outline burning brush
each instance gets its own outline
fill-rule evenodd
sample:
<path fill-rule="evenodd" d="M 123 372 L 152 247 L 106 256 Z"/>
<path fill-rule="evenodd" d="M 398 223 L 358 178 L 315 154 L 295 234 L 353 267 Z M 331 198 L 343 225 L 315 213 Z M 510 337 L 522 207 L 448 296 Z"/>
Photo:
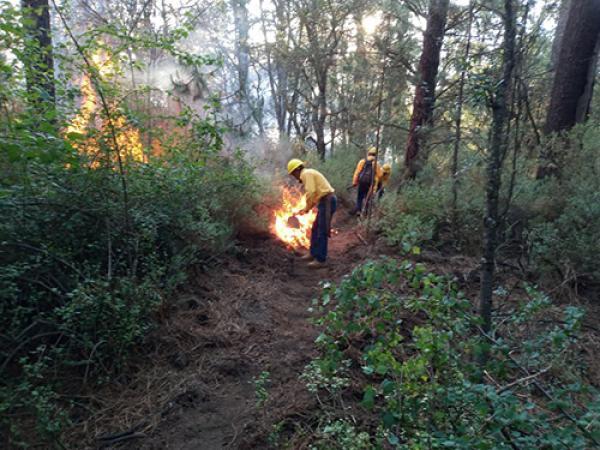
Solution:
<path fill-rule="evenodd" d="M 283 187 L 282 190 L 282 206 L 274 211 L 274 219 L 271 225 L 271 232 L 290 247 L 294 250 L 302 248 L 308 249 L 310 245 L 310 231 L 317 214 L 314 211 L 298 216 L 293 213 L 301 209 L 305 206 L 304 198 L 300 189 Z"/>

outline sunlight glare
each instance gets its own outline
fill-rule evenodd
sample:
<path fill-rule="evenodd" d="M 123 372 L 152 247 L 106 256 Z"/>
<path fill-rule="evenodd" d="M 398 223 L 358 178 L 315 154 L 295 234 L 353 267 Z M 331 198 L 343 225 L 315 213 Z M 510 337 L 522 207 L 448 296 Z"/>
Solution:
<path fill-rule="evenodd" d="M 362 20 L 362 24 L 363 28 L 367 34 L 373 34 L 378 28 L 382 21 L 382 15 L 380 11 L 374 13 L 366 16 Z"/>

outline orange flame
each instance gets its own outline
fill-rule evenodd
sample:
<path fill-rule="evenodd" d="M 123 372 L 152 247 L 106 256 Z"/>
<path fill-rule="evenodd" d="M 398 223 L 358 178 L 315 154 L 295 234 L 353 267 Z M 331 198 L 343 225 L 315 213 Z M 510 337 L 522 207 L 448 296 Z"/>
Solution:
<path fill-rule="evenodd" d="M 73 133 L 85 136 L 89 127 L 100 129 L 106 129 L 107 124 L 98 120 L 94 120 L 95 114 L 100 108 L 100 104 L 98 96 L 89 75 L 84 73 L 80 85 L 82 100 L 79 113 L 75 116 L 65 130 L 66 135 Z M 126 161 L 132 160 L 141 162 L 146 160 L 139 131 L 127 123 L 126 117 L 119 113 L 113 105 L 109 105 L 112 124 L 116 133 L 116 142 L 122 159 Z M 82 141 L 77 141 L 72 144 L 80 154 L 88 154 L 92 159 L 91 167 L 99 167 L 100 145 L 96 137 L 88 136 Z M 98 70 L 98 75 L 105 80 L 115 79 L 116 70 L 107 54 L 103 52 L 98 52 L 92 56 L 92 62 Z"/>
<path fill-rule="evenodd" d="M 296 228 L 288 226 L 288 219 L 293 216 L 293 212 L 302 209 L 305 205 L 305 199 L 299 188 L 290 188 L 282 187 L 282 207 L 274 211 L 274 219 L 271 225 L 271 232 L 290 247 L 295 249 L 301 247 L 306 248 L 310 248 L 310 231 L 313 223 L 317 215 L 314 210 L 306 214 L 297 216 L 300 227 Z"/>

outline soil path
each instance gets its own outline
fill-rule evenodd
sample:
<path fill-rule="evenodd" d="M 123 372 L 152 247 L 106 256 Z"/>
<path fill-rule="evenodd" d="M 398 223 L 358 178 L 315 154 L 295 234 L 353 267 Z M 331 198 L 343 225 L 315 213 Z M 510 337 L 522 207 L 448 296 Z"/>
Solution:
<path fill-rule="evenodd" d="M 359 262 L 367 257 L 367 250 L 354 231 L 355 221 L 348 216 L 347 211 L 342 210 L 334 217 L 333 226 L 336 233 L 330 241 L 330 257 L 328 269 L 311 270 L 276 240 L 264 237 L 242 240 L 238 257 L 225 260 L 220 273 L 198 274 L 188 295 L 182 299 L 176 312 L 170 314 L 164 337 L 164 347 L 172 350 L 163 353 L 171 367 L 170 381 L 179 379 L 178 394 L 167 402 L 153 426 L 146 429 L 146 437 L 129 443 L 129 448 L 160 449 L 226 449 L 267 448 L 269 435 L 274 424 L 281 424 L 281 432 L 285 432 L 286 427 L 316 405 L 298 377 L 315 353 L 314 340 L 318 331 L 310 322 L 308 309 L 319 291 L 319 283 L 323 280 L 337 280 Z M 254 381 L 263 370 L 269 373 L 268 398 L 265 407 L 258 407 Z"/>

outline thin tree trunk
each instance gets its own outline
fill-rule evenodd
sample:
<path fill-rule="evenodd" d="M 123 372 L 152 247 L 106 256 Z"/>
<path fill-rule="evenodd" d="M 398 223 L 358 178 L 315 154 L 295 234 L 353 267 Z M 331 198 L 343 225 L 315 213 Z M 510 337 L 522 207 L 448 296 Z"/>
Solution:
<path fill-rule="evenodd" d="M 239 99 L 240 111 L 244 119 L 254 114 L 253 108 L 250 103 L 248 83 L 250 50 L 248 41 L 249 37 L 249 25 L 247 5 L 246 0 L 231 0 L 234 19 L 236 40 L 235 43 L 237 78 L 238 83 L 237 90 L 237 94 Z M 248 130 L 242 125 L 240 130 L 242 134 L 246 134 Z"/>
<path fill-rule="evenodd" d="M 452 204 L 451 208 L 452 214 L 452 226 L 455 231 L 457 230 L 457 211 L 458 189 L 459 180 L 458 173 L 458 169 L 459 153 L 462 136 L 462 131 L 461 127 L 462 121 L 462 114 L 464 98 L 464 89 L 466 77 L 468 60 L 469 60 L 472 34 L 473 10 L 473 3 L 469 1 L 469 13 L 467 39 L 463 61 L 460 75 L 458 96 L 456 104 L 455 117 L 455 131 L 452 161 Z"/>
<path fill-rule="evenodd" d="M 276 32 L 276 40 L 273 52 L 268 40 L 263 0 L 260 0 L 261 20 L 267 66 L 267 71 L 269 79 L 269 83 L 277 125 L 280 136 L 283 136 L 286 132 L 286 123 L 287 115 L 286 102 L 287 78 L 287 71 L 283 66 L 280 54 L 283 43 L 282 38 L 286 32 L 285 15 L 283 10 L 284 2 L 279 2 L 275 4 L 276 10 L 276 20 L 275 24 Z"/>
<path fill-rule="evenodd" d="M 423 43 L 423 49 L 419 64 L 419 81 L 416 87 L 408 139 L 405 154 L 405 162 L 406 174 L 408 178 L 414 178 L 420 169 L 427 156 L 422 154 L 424 129 L 430 128 L 433 123 L 433 114 L 435 99 L 435 90 L 441 51 L 445 30 L 449 0 L 430 0 L 428 18 Z"/>
<path fill-rule="evenodd" d="M 55 110 L 55 93 L 54 64 L 52 42 L 52 34 L 48 0 L 22 0 L 22 5 L 24 21 L 24 29 L 26 33 L 25 44 L 25 53 L 27 60 L 23 61 L 24 65 L 29 100 L 31 105 L 41 113 Z"/>
<path fill-rule="evenodd" d="M 524 83 L 522 79 L 523 65 L 525 49 L 525 40 L 530 11 L 536 0 L 527 0 L 525 5 L 520 28 L 516 41 L 515 60 L 513 71 L 514 85 L 513 89 L 515 93 L 512 97 L 512 104 L 510 117 L 514 117 L 513 148 L 511 166 L 511 170 L 507 194 L 506 203 L 500 216 L 501 220 L 505 220 L 510 208 L 513 197 L 517 174 L 517 166 L 518 156 L 521 151 L 523 137 L 521 131 L 521 124 L 523 113 L 525 95 L 524 94 Z M 503 161 L 507 155 L 503 155 Z"/>
<path fill-rule="evenodd" d="M 326 147 L 325 140 L 325 123 L 327 115 L 327 73 L 325 70 L 324 73 L 317 73 L 318 78 L 317 81 L 318 89 L 317 102 L 313 111 L 313 127 L 315 131 L 317 151 L 321 160 L 325 160 Z"/>
<path fill-rule="evenodd" d="M 479 312 L 483 322 L 482 327 L 484 333 L 489 335 L 492 328 L 492 300 L 498 227 L 500 221 L 498 210 L 501 181 L 501 163 L 502 157 L 506 152 L 508 141 L 506 134 L 507 125 L 509 120 L 508 113 L 508 104 L 512 81 L 512 74 L 515 62 L 515 14 L 513 0 L 504 0 L 504 38 L 502 64 L 502 79 L 496 85 L 492 107 L 493 120 L 491 133 L 491 142 L 487 165 L 486 210 L 484 225 Z M 479 362 L 483 366 L 488 360 L 488 351 L 482 351 Z"/>
<path fill-rule="evenodd" d="M 330 157 L 333 156 L 335 147 L 335 142 L 337 130 L 337 118 L 332 115 L 331 115 L 329 119 L 329 127 L 331 136 L 330 143 Z"/>

